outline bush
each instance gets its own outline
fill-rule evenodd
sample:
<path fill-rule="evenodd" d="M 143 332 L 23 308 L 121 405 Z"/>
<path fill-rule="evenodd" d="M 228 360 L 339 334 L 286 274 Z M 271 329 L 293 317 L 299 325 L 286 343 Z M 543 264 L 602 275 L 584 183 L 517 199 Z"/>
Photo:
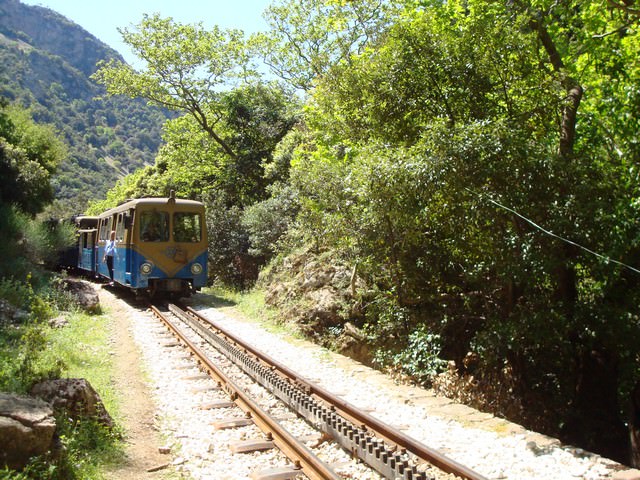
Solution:
<path fill-rule="evenodd" d="M 438 358 L 442 347 L 440 335 L 430 332 L 426 326 L 423 325 L 418 327 L 410 333 L 406 341 L 405 347 L 399 352 L 395 353 L 385 350 L 378 350 L 374 358 L 374 362 L 383 366 L 390 366 L 395 370 L 399 371 L 424 385 L 431 385 L 435 377 L 446 370 L 448 361 Z"/>
<path fill-rule="evenodd" d="M 219 282 L 228 286 L 240 289 L 248 288 L 257 278 L 257 266 L 248 254 L 249 242 L 248 235 L 242 225 L 242 210 L 237 206 L 230 207 L 226 204 L 224 195 L 212 195 L 204 199 L 206 207 L 206 220 L 208 232 L 209 252 L 209 277 L 212 283 Z"/>
<path fill-rule="evenodd" d="M 19 309 L 30 310 L 32 300 L 34 293 L 32 288 L 29 283 L 25 283 L 14 279 L 1 278 L 0 281 L 0 298 L 6 301 L 14 307 Z"/>
<path fill-rule="evenodd" d="M 55 220 L 49 220 L 43 221 L 32 218 L 28 215 L 12 207 L 5 205 L 0 205 L 0 244 L 4 245 L 3 260 L 0 264 L 0 277 L 25 279 L 30 272 L 34 272 L 43 265 L 51 266 L 56 264 L 60 250 L 75 244 L 75 228 L 68 222 L 59 222 Z"/>
<path fill-rule="evenodd" d="M 289 229 L 294 220 L 299 208 L 297 193 L 291 186 L 286 186 L 272 189 L 273 196 L 266 200 L 255 204 L 247 208 L 242 216 L 241 223 L 248 233 L 250 246 L 248 253 L 253 256 L 259 258 L 262 262 L 267 261 L 277 253 L 278 242 Z"/>

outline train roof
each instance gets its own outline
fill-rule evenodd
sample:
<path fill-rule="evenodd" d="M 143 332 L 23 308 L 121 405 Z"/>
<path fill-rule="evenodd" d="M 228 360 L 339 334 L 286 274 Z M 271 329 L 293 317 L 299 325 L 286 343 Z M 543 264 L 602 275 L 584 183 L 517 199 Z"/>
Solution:
<path fill-rule="evenodd" d="M 74 220 L 75 224 L 81 228 L 84 228 L 94 226 L 98 224 L 99 218 L 98 216 L 92 216 L 80 215 L 74 218 Z"/>
<path fill-rule="evenodd" d="M 201 202 L 193 200 L 181 199 L 173 197 L 149 197 L 147 198 L 132 199 L 102 213 L 100 216 L 108 216 L 123 211 L 142 206 L 154 206 L 158 207 L 170 204 L 181 206 L 202 208 L 205 205 Z"/>

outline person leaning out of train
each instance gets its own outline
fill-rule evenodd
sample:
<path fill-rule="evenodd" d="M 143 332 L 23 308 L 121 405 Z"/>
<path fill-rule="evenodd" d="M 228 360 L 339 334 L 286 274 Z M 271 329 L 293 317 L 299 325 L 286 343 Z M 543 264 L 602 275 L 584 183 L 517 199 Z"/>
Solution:
<path fill-rule="evenodd" d="M 110 280 L 109 286 L 114 286 L 114 279 L 113 266 L 114 256 L 116 252 L 116 240 L 115 238 L 116 234 L 115 230 L 110 233 L 110 237 L 105 246 L 105 252 L 103 261 L 107 264 Z"/>

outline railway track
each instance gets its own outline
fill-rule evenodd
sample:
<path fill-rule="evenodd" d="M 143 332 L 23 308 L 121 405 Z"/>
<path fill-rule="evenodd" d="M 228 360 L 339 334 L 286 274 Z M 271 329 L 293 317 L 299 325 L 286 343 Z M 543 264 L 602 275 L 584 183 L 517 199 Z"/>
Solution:
<path fill-rule="evenodd" d="M 286 430 L 246 393 L 246 389 L 239 385 L 223 371 L 197 343 L 204 342 L 220 352 L 255 381 L 274 395 L 294 412 L 322 433 L 324 439 L 329 439 L 377 472 L 383 478 L 394 479 L 421 480 L 457 477 L 472 480 L 485 480 L 481 475 L 418 442 L 298 375 L 292 370 L 260 352 L 192 309 L 170 304 L 164 311 L 155 306 L 150 309 L 192 353 L 201 366 L 245 413 L 246 421 L 254 424 L 266 434 L 267 442 L 251 442 L 257 449 L 275 446 L 291 460 L 293 466 L 256 474 L 257 479 L 279 479 L 294 478 L 302 473 L 310 479 L 335 479 L 342 478 L 301 441 Z"/>

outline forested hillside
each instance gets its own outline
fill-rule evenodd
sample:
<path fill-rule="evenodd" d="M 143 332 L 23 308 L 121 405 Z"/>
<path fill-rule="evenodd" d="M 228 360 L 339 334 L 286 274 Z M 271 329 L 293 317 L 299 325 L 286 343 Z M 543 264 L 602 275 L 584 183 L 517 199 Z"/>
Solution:
<path fill-rule="evenodd" d="M 88 200 L 104 195 L 117 179 L 147 164 L 152 164 L 161 140 L 161 127 L 166 118 L 166 112 L 156 108 L 150 108 L 143 101 L 122 97 L 98 99 L 104 92 L 90 77 L 99 61 L 114 58 L 122 59 L 119 54 L 64 17 L 46 8 L 23 5 L 17 0 L 0 0 L 0 97 L 30 109 L 36 122 L 54 125 L 68 145 L 68 157 L 60 166 L 52 181 L 57 200 L 53 209 L 61 215 L 85 211 Z"/>

